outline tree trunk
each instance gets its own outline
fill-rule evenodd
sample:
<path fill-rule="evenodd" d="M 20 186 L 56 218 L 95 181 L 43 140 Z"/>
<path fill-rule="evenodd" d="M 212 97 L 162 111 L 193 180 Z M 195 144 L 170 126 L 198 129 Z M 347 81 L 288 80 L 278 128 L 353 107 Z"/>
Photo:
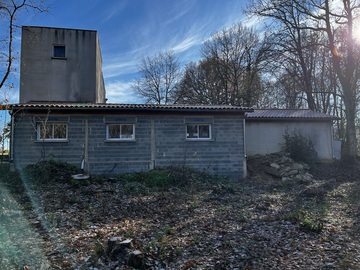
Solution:
<path fill-rule="evenodd" d="M 357 146 L 356 127 L 355 123 L 357 103 L 356 94 L 356 88 L 358 79 L 356 78 L 355 55 L 352 36 L 353 21 L 351 9 L 347 9 L 351 6 L 348 0 L 343 0 L 344 8 L 346 11 L 348 34 L 346 42 L 347 52 L 344 66 L 341 65 L 341 58 L 343 57 L 338 51 L 335 45 L 333 28 L 331 27 L 329 0 L 325 0 L 325 6 L 326 16 L 325 20 L 326 26 L 326 30 L 329 40 L 329 45 L 332 55 L 333 66 L 341 85 L 343 92 L 343 98 L 345 106 L 346 128 L 346 138 L 344 155 L 344 159 L 349 162 L 355 162 L 357 155 Z"/>
<path fill-rule="evenodd" d="M 353 97 L 351 88 L 347 90 L 342 84 L 344 94 L 346 125 L 346 139 L 345 144 L 344 159 L 349 162 L 355 162 L 355 160 L 357 156 L 357 146 L 356 127 L 355 123 L 356 111 L 356 102 L 354 97 Z"/>

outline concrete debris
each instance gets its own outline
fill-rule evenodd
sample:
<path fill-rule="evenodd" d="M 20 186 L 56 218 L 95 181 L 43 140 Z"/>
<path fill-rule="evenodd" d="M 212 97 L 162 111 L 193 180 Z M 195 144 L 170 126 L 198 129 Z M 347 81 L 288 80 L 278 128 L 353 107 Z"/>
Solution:
<path fill-rule="evenodd" d="M 281 152 L 265 155 L 256 155 L 248 158 L 248 169 L 249 173 L 262 171 L 262 172 L 275 178 L 281 179 L 283 181 L 287 181 L 296 180 L 305 181 L 309 182 L 314 181 L 313 175 L 309 173 L 310 167 L 309 165 L 301 162 L 296 162 L 290 158 L 288 153 Z"/>

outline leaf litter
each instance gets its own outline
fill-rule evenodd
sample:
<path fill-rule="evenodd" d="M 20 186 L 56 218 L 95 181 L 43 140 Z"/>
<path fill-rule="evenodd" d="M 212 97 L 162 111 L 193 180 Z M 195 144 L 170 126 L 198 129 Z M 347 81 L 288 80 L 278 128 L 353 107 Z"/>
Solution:
<path fill-rule="evenodd" d="M 63 171 L 60 180 L 20 183 L 3 180 L 1 185 L 0 258 L 1 269 L 295 269 L 360 269 L 359 214 L 359 196 L 358 167 L 348 167 L 341 163 L 317 165 L 290 177 L 284 174 L 295 163 L 287 158 L 285 165 L 279 161 L 279 154 L 249 158 L 249 176 L 243 180 L 216 179 L 204 173 L 195 174 L 173 168 L 161 171 L 161 175 L 169 175 L 181 184 L 156 185 L 160 178 L 153 182 L 135 181 L 147 177 L 147 173 L 110 178 L 93 177 L 83 182 L 69 180 Z M 272 167 L 280 171 L 275 174 L 264 167 L 275 163 Z M 108 248 L 113 239 L 121 248 Z M 127 239 L 131 242 L 130 246 L 121 247 Z"/>

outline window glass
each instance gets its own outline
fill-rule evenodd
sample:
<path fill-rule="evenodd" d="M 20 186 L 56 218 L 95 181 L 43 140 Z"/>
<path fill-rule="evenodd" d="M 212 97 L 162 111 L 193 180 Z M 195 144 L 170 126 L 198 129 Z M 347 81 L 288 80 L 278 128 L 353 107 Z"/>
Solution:
<path fill-rule="evenodd" d="M 52 125 L 46 125 L 42 124 L 41 126 L 40 139 L 51 139 L 52 137 Z"/>
<path fill-rule="evenodd" d="M 135 138 L 135 128 L 134 124 L 108 124 L 107 127 L 107 139 L 110 140 L 134 140 Z"/>
<path fill-rule="evenodd" d="M 199 138 L 210 138 L 210 132 L 209 125 L 199 125 Z"/>
<path fill-rule="evenodd" d="M 187 131 L 186 138 L 189 139 L 211 139 L 210 126 L 209 124 L 202 125 L 192 124 L 188 124 L 186 128 L 186 133 Z"/>
<path fill-rule="evenodd" d="M 54 124 L 54 139 L 61 139 L 66 138 L 66 124 Z"/>
<path fill-rule="evenodd" d="M 58 58 L 65 58 L 65 46 L 63 45 L 54 45 L 53 57 Z"/>
<path fill-rule="evenodd" d="M 67 124 L 61 123 L 40 123 L 42 124 L 38 124 L 37 133 L 38 133 L 37 138 L 40 140 L 66 140 L 67 138 Z"/>
<path fill-rule="evenodd" d="M 130 124 L 125 125 L 121 125 L 121 138 L 131 138 L 132 140 L 134 132 L 133 131 L 133 126 L 132 124 Z"/>
<path fill-rule="evenodd" d="M 198 138 L 198 126 L 196 125 L 187 125 L 187 138 Z"/>
<path fill-rule="evenodd" d="M 120 138 L 120 125 L 115 124 L 112 124 L 108 125 L 108 138 L 111 139 L 116 138 Z"/>

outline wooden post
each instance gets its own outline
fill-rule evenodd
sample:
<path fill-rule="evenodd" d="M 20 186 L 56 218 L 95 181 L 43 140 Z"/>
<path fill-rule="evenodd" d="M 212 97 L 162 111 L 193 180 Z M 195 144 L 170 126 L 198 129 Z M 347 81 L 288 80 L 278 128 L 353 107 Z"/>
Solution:
<path fill-rule="evenodd" d="M 154 120 L 151 120 L 151 156 L 150 167 L 149 165 L 150 170 L 154 169 L 155 168 L 156 156 L 156 146 L 155 129 L 155 125 Z"/>
<path fill-rule="evenodd" d="M 85 172 L 89 172 L 89 167 L 88 146 L 88 130 L 89 126 L 88 125 L 88 121 L 86 118 L 85 123 L 85 132 L 84 149 L 84 170 Z"/>

